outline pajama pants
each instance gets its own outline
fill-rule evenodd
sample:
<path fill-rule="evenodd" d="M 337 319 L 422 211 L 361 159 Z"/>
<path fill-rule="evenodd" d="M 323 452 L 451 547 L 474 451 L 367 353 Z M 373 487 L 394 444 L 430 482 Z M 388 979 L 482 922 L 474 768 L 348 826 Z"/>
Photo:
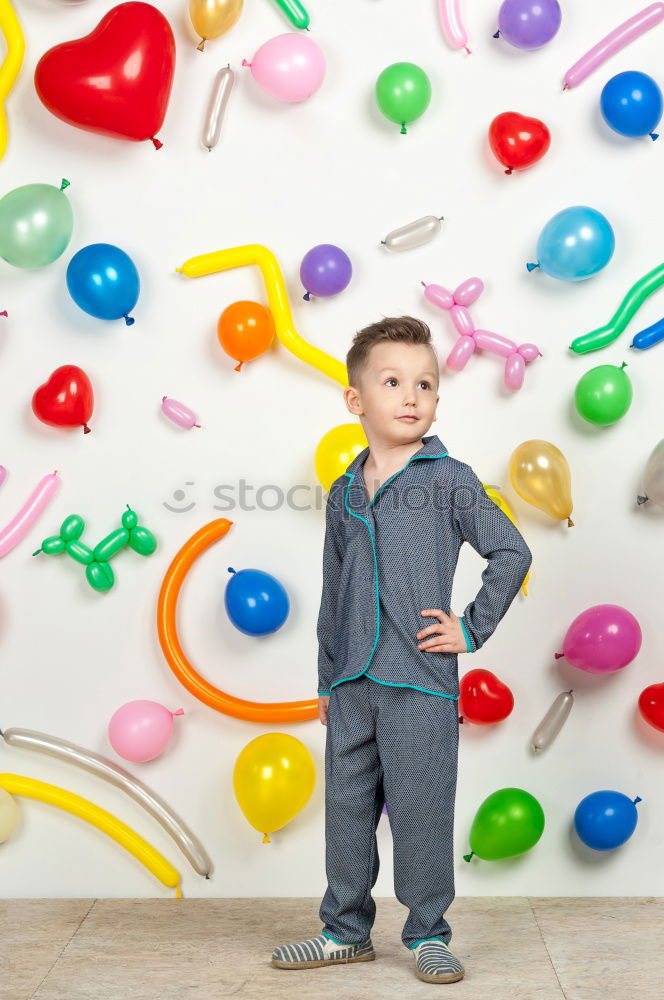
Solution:
<path fill-rule="evenodd" d="M 409 687 L 387 686 L 362 676 L 332 687 L 329 704 L 325 757 L 326 792 L 325 811 L 327 888 L 319 910 L 325 936 L 342 943 L 361 943 L 370 936 L 377 908 L 371 894 L 379 869 L 376 829 L 386 802 L 393 843 L 395 892 L 399 901 L 410 909 L 401 934 L 403 945 L 412 949 L 420 940 L 438 937 L 448 944 L 453 934 L 444 914 L 455 897 L 454 882 L 453 833 L 459 736 L 458 701 Z"/>

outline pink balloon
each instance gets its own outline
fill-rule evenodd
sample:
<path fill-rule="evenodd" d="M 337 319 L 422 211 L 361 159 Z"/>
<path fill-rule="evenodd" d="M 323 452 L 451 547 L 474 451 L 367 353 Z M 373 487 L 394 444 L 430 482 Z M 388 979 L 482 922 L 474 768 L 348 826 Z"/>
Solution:
<path fill-rule="evenodd" d="M 162 753 L 171 738 L 173 726 L 173 718 L 185 714 L 182 708 L 173 713 L 157 702 L 146 700 L 137 700 L 128 703 L 117 710 L 111 718 L 108 729 L 109 740 L 116 753 L 125 759 L 136 762 L 144 762 L 155 758 Z"/>
<path fill-rule="evenodd" d="M 587 609 L 574 619 L 567 631 L 563 645 L 563 653 L 555 653 L 556 659 L 564 656 L 573 666 L 591 673 L 606 673 L 616 671 L 628 665 L 637 655 L 641 647 L 642 635 L 638 621 L 631 613 L 621 606 L 610 604 L 602 604 Z"/>
<path fill-rule="evenodd" d="M 174 399 L 164 396 L 162 399 L 162 412 L 172 421 L 184 429 L 189 429 L 200 426 L 196 421 L 197 419 L 195 413 L 187 406 Z"/>
<path fill-rule="evenodd" d="M 55 472 L 43 477 L 18 512 L 0 532 L 0 557 L 4 557 L 8 553 L 22 540 L 47 506 L 59 488 L 60 484 L 59 473 Z"/>
<path fill-rule="evenodd" d="M 435 284 L 426 284 L 421 282 L 425 289 L 424 295 L 427 300 L 440 308 L 447 310 L 451 309 L 455 303 L 455 299 L 452 293 L 442 286 Z"/>
<path fill-rule="evenodd" d="M 531 362 L 542 355 L 537 346 L 531 343 L 524 343 L 517 348 L 518 351 L 527 363 Z"/>
<path fill-rule="evenodd" d="M 460 0 L 439 0 L 439 13 L 442 29 L 448 44 L 455 49 L 465 48 L 469 55 L 471 51 L 467 46 L 468 39 L 467 32 L 463 23 L 460 7 Z"/>
<path fill-rule="evenodd" d="M 309 37 L 301 33 L 289 32 L 273 38 L 264 43 L 255 53 L 252 62 L 242 61 L 242 65 L 250 67 L 253 77 L 262 88 L 274 97 L 286 102 L 303 102 L 319 89 L 325 76 L 326 64 L 323 53 L 317 44 Z"/>
<path fill-rule="evenodd" d="M 460 284 L 454 291 L 454 302 L 460 305 L 468 306 L 474 303 L 483 291 L 484 287 L 482 280 L 477 277 L 471 277 Z"/>
<path fill-rule="evenodd" d="M 602 39 L 569 69 L 565 74 L 563 90 L 568 89 L 578 85 L 592 72 L 614 54 L 619 51 L 643 33 L 662 21 L 664 17 L 664 3 L 658 2 L 652 4 L 640 11 L 624 22 Z"/>
<path fill-rule="evenodd" d="M 7 475 L 7 471 L 5 467 L 1 465 L 0 466 L 0 487 L 4 482 L 5 480 Z"/>
<path fill-rule="evenodd" d="M 519 390 L 523 384 L 525 371 L 525 362 L 521 354 L 516 351 L 509 355 L 506 361 L 504 373 L 504 382 L 507 388 L 513 390 Z"/>
<path fill-rule="evenodd" d="M 484 330 L 476 330 L 474 335 L 478 348 L 490 351 L 506 358 L 516 351 L 516 344 L 512 341 L 495 332 Z"/>
<path fill-rule="evenodd" d="M 476 344 L 474 337 L 466 335 L 459 338 L 447 358 L 446 365 L 451 369 L 457 371 L 461 371 L 475 350 Z"/>
<path fill-rule="evenodd" d="M 468 309 L 463 306 L 455 305 L 450 310 L 450 316 L 455 327 L 458 333 L 465 335 L 472 334 L 475 328 L 474 324 Z"/>

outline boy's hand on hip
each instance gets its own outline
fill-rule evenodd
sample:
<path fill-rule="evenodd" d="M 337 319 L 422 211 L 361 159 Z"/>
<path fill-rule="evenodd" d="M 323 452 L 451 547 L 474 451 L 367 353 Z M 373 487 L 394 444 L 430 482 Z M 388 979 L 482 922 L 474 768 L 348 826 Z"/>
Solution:
<path fill-rule="evenodd" d="M 318 696 L 318 709 L 320 721 L 323 725 L 327 725 L 328 717 L 328 709 L 330 698 L 330 696 Z"/>
<path fill-rule="evenodd" d="M 417 633 L 417 639 L 422 641 L 418 642 L 418 648 L 423 651 L 445 653 L 458 653 L 467 652 L 467 646 L 460 620 L 451 609 L 449 615 L 440 609 L 427 609 L 420 612 L 424 616 L 432 616 L 440 620 L 436 623 L 428 626 Z"/>

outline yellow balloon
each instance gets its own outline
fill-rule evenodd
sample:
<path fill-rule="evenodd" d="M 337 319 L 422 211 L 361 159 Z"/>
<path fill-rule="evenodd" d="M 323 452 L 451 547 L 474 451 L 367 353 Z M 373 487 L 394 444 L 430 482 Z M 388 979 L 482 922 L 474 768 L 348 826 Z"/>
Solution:
<path fill-rule="evenodd" d="M 572 508 L 570 468 L 562 452 L 553 444 L 545 440 L 533 439 L 524 442 L 516 448 L 511 457 L 509 468 L 511 482 L 515 490 L 523 499 L 542 510 L 556 520 L 567 519 L 569 528 L 574 524 L 570 517 Z"/>
<path fill-rule="evenodd" d="M 5 789 L 0 787 L 0 844 L 8 840 L 12 834 L 18 822 L 19 813 L 18 806 L 15 800 Z"/>
<path fill-rule="evenodd" d="M 300 740 L 288 734 L 274 732 L 260 736 L 249 742 L 239 754 L 233 771 L 233 781 L 236 798 L 248 822 L 258 831 L 264 833 L 263 843 L 271 843 L 268 833 L 281 829 L 303 808 L 311 796 L 315 783 L 315 764 L 310 752 Z"/>
<path fill-rule="evenodd" d="M 189 0 L 189 11 L 193 26 L 197 33 L 203 37 L 197 49 L 203 51 L 206 40 L 219 37 L 233 27 L 239 18 L 243 7 L 243 0 Z"/>
<path fill-rule="evenodd" d="M 273 253 L 262 245 L 251 244 L 200 255 L 189 259 L 176 271 L 188 277 L 199 277 L 242 266 L 255 265 L 259 267 L 265 283 L 270 310 L 274 320 L 276 332 L 280 343 L 300 359 L 346 387 L 349 383 L 345 364 L 305 341 L 298 333 L 295 328 L 285 283 L 278 263 Z"/>
<path fill-rule="evenodd" d="M 131 828 L 105 810 L 86 799 L 59 787 L 22 775 L 3 773 L 0 777 L 0 788 L 13 795 L 24 796 L 45 802 L 78 816 L 108 835 L 145 865 L 165 886 L 176 889 L 176 895 L 180 898 L 181 892 L 179 886 L 180 876 L 176 869 L 153 847 Z"/>
<path fill-rule="evenodd" d="M 369 445 L 361 423 L 348 423 L 334 427 L 322 437 L 316 449 L 315 456 L 315 468 L 316 474 L 325 491 L 329 491 L 331 484 L 346 471 L 349 464 Z"/>
<path fill-rule="evenodd" d="M 508 502 L 500 492 L 498 487 L 489 486 L 483 484 L 487 494 L 493 501 L 512 522 L 516 526 L 516 521 L 512 510 Z M 530 577 L 530 569 L 527 573 L 522 585 L 523 592 L 527 597 L 527 587 Z"/>
<path fill-rule="evenodd" d="M 7 127 L 4 103 L 15 82 L 23 62 L 25 46 L 24 38 L 20 24 L 11 3 L 7 0 L 0 0 L 0 29 L 7 45 L 7 52 L 4 60 L 0 68 L 0 160 L 4 155 L 7 144 Z"/>

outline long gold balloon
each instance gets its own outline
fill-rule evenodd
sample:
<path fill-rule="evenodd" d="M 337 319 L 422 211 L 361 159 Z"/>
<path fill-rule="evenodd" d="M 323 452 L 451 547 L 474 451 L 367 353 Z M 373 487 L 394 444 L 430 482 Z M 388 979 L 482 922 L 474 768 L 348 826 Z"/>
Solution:
<path fill-rule="evenodd" d="M 243 0 L 189 0 L 189 11 L 192 23 L 196 31 L 201 37 L 201 42 L 197 47 L 199 51 L 203 51 L 206 40 L 219 37 L 233 27 L 239 18 L 243 8 Z"/>
<path fill-rule="evenodd" d="M 562 452 L 553 444 L 545 440 L 533 439 L 524 442 L 516 448 L 510 459 L 509 470 L 511 482 L 516 492 L 525 500 L 543 511 L 556 520 L 567 520 L 569 528 L 574 524 L 570 517 L 572 508 L 570 468 Z"/>

